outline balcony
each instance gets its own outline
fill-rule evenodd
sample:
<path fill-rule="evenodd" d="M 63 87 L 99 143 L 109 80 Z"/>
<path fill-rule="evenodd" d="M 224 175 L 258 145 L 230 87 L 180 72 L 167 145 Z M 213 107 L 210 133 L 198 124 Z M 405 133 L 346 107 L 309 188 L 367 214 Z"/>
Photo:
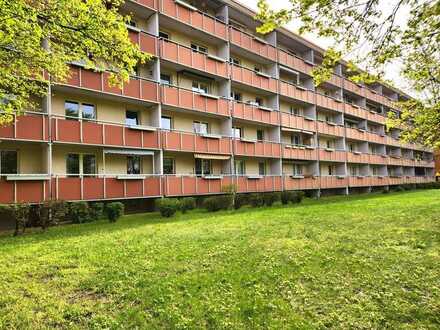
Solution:
<path fill-rule="evenodd" d="M 365 139 L 369 142 L 380 144 L 386 144 L 386 136 L 381 134 L 370 132 L 365 132 Z"/>
<path fill-rule="evenodd" d="M 322 161 L 341 162 L 345 162 L 346 160 L 346 152 L 344 151 L 340 151 L 333 149 L 325 148 L 327 149 L 320 149 L 319 152 L 319 160 Z"/>
<path fill-rule="evenodd" d="M 282 64 L 295 70 L 305 74 L 310 75 L 314 65 L 309 62 L 307 62 L 301 58 L 286 51 L 281 49 L 278 49 L 278 61 Z"/>
<path fill-rule="evenodd" d="M 402 176 L 392 176 L 390 175 L 388 179 L 388 184 L 391 185 L 399 185 L 407 183 L 407 178 Z"/>
<path fill-rule="evenodd" d="M 265 41 L 251 34 L 242 31 L 236 28 L 231 26 L 229 30 L 229 37 L 231 43 L 249 51 L 260 56 L 275 62 L 277 53 L 276 48 Z"/>
<path fill-rule="evenodd" d="M 49 136 L 48 128 L 49 128 L 47 115 L 42 113 L 36 112 L 26 112 L 22 115 L 18 116 L 14 116 L 14 122 L 10 125 L 4 126 L 0 126 L 0 138 L 3 139 L 19 140 L 28 141 L 48 141 L 48 134 Z"/>
<path fill-rule="evenodd" d="M 343 112 L 344 109 L 344 105 L 341 100 L 331 97 L 317 93 L 316 96 L 317 103 L 316 104 L 320 107 L 337 111 L 342 112 Z"/>
<path fill-rule="evenodd" d="M 372 185 L 372 182 L 371 177 L 363 176 L 351 176 L 349 177 L 348 178 L 348 183 L 349 187 L 368 187 Z"/>
<path fill-rule="evenodd" d="M 275 111 L 271 109 L 263 107 L 259 107 L 255 105 L 247 103 L 241 102 L 232 101 L 232 117 L 243 119 L 243 120 L 254 121 L 266 124 L 275 125 L 279 125 L 279 111 Z"/>
<path fill-rule="evenodd" d="M 348 103 L 344 103 L 344 111 L 345 113 L 359 118 L 366 119 L 368 118 L 368 112 L 364 109 L 356 105 L 355 105 Z"/>
<path fill-rule="evenodd" d="M 346 127 L 346 137 L 351 139 L 360 140 L 365 140 L 365 131 L 361 129 Z"/>
<path fill-rule="evenodd" d="M 206 135 L 204 136 L 188 132 L 170 131 L 162 131 L 162 146 L 165 150 L 172 151 L 199 152 L 204 153 L 219 154 L 230 155 L 232 151 L 231 140 L 229 137 L 213 136 Z"/>
<path fill-rule="evenodd" d="M 338 87 L 342 87 L 343 82 L 343 78 L 340 76 L 333 73 L 330 78 L 331 79 L 327 80 L 328 83 Z"/>
<path fill-rule="evenodd" d="M 266 157 L 277 158 L 281 157 L 281 144 L 273 142 L 257 141 L 240 139 L 233 139 L 234 150 L 234 154 L 242 156 Z"/>
<path fill-rule="evenodd" d="M 321 189 L 342 188 L 347 187 L 348 185 L 348 178 L 343 176 L 321 176 L 320 179 L 320 185 Z"/>
<path fill-rule="evenodd" d="M 317 158 L 317 151 L 314 147 L 308 146 L 296 146 L 288 144 L 284 144 L 286 145 L 283 145 L 283 158 L 288 159 L 314 160 L 318 159 Z"/>
<path fill-rule="evenodd" d="M 360 96 L 364 97 L 365 95 L 365 88 L 361 85 L 357 84 L 353 82 L 348 79 L 344 79 L 344 89 L 348 91 L 352 92 Z"/>
<path fill-rule="evenodd" d="M 332 122 L 317 121 L 317 131 L 322 134 L 343 137 L 344 135 L 344 127 Z"/>
<path fill-rule="evenodd" d="M 161 91 L 162 103 L 169 106 L 207 113 L 225 116 L 229 116 L 230 114 L 227 99 L 212 95 L 196 93 L 191 90 L 182 88 L 175 86 L 161 85 Z"/>
<path fill-rule="evenodd" d="M 370 155 L 365 153 L 357 152 L 347 152 L 347 162 L 352 163 L 369 163 L 370 161 Z"/>
<path fill-rule="evenodd" d="M 393 156 L 389 155 L 388 160 L 388 165 L 402 166 L 403 164 L 402 158 L 397 156 Z"/>
<path fill-rule="evenodd" d="M 138 45 L 140 50 L 143 52 L 156 56 L 158 55 L 157 44 L 157 39 L 155 36 L 151 35 L 146 32 L 129 26 L 128 29 L 128 34 L 130 39 L 133 43 Z"/>
<path fill-rule="evenodd" d="M 435 182 L 435 177 L 427 176 L 413 176 L 415 177 L 410 177 L 406 179 L 406 182 L 409 183 L 417 183 L 415 184 L 426 183 Z"/>
<path fill-rule="evenodd" d="M 226 78 L 228 77 L 228 66 L 225 60 L 214 56 L 194 51 L 190 48 L 168 40 L 160 40 L 160 55 L 162 59 L 182 65 L 191 68 Z"/>
<path fill-rule="evenodd" d="M 300 190 L 315 189 L 319 189 L 319 177 L 303 177 L 297 176 L 299 177 L 289 176 L 284 176 L 283 178 L 284 190 Z"/>
<path fill-rule="evenodd" d="M 277 80 L 265 74 L 257 72 L 247 68 L 241 66 L 235 65 L 231 65 L 231 79 L 234 81 L 267 91 L 269 91 L 273 93 L 277 93 Z"/>
<path fill-rule="evenodd" d="M 260 192 L 264 192 L 281 191 L 282 189 L 282 180 L 281 176 L 275 176 L 265 175 L 260 177 L 256 176 L 236 176 L 234 182 L 237 188 L 238 193 Z"/>
<path fill-rule="evenodd" d="M 369 156 L 369 163 L 374 164 L 387 165 L 388 163 L 388 156 L 385 155 L 371 154 Z"/>
<path fill-rule="evenodd" d="M 50 193 L 48 176 L 46 174 L 40 175 L 31 174 L 29 175 L 12 175 L 10 176 L 6 175 L 0 176 L 0 204 L 21 203 L 39 203 L 49 199 L 50 197 L 49 193 Z M 10 178 L 14 176 L 14 180 Z"/>
<path fill-rule="evenodd" d="M 126 175 L 124 176 L 83 176 L 77 177 L 55 176 L 52 180 L 52 197 L 58 200 L 72 201 L 79 200 L 123 199 L 130 198 L 134 198 L 157 197 L 161 196 L 161 184 L 160 177 L 152 175 L 138 176 L 131 178 Z"/>
<path fill-rule="evenodd" d="M 227 39 L 227 28 L 225 23 L 218 19 L 200 11 L 196 8 L 180 0 L 161 0 L 161 13 L 174 18 L 177 20 L 194 28 L 210 34 L 218 38 L 225 40 Z"/>
<path fill-rule="evenodd" d="M 313 132 L 315 131 L 315 120 L 312 118 L 297 116 L 284 112 L 280 112 L 281 118 L 281 125 L 284 127 L 298 129 Z"/>
<path fill-rule="evenodd" d="M 52 137 L 55 142 L 73 143 L 95 145 L 115 146 L 137 148 L 157 149 L 160 148 L 160 138 L 159 133 L 155 128 L 140 126 L 127 126 L 122 124 L 99 121 L 77 120 L 71 118 L 61 117 L 52 117 Z"/>
<path fill-rule="evenodd" d="M 65 84 L 66 86 L 81 88 L 104 93 L 132 98 L 155 103 L 159 102 L 159 91 L 158 84 L 152 80 L 136 77 L 130 78 L 129 82 L 125 83 L 124 84 L 122 89 L 116 86 L 111 87 L 109 84 L 109 73 L 105 72 L 96 72 L 91 70 L 87 70 L 79 66 L 71 66 L 70 71 L 70 77 Z"/>
<path fill-rule="evenodd" d="M 131 0 L 131 1 L 139 4 L 150 9 L 157 10 L 158 8 L 158 4 L 159 0 Z"/>
<path fill-rule="evenodd" d="M 211 194 L 219 194 L 224 193 L 224 187 L 229 185 L 233 183 L 233 176 L 220 176 L 216 179 L 201 177 L 190 175 L 166 175 L 162 178 L 164 193 L 165 196 L 183 196 L 188 195 Z"/>
<path fill-rule="evenodd" d="M 280 88 L 279 93 L 284 96 L 297 100 L 299 100 L 307 103 L 314 104 L 314 92 L 310 90 L 308 90 L 300 86 L 296 85 L 283 81 L 280 80 Z"/>
<path fill-rule="evenodd" d="M 385 138 L 385 144 L 397 147 L 400 147 L 401 145 L 401 144 L 400 140 L 393 137 L 387 135 L 387 136 L 383 137 Z"/>

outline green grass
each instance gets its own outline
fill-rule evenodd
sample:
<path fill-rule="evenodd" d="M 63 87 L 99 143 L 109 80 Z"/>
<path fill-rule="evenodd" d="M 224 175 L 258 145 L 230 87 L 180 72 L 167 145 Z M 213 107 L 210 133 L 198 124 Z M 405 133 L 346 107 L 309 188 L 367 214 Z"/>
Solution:
<path fill-rule="evenodd" d="M 302 205 L 210 214 L 199 210 L 164 221 L 156 214 L 130 215 L 113 224 L 103 222 L 52 228 L 46 233 L 37 232 L 17 238 L 0 237 L 0 328 L 214 328 L 351 328 L 413 328 L 440 328 L 440 190 L 421 191 L 380 195 L 325 198 L 319 201 L 307 201 Z"/>

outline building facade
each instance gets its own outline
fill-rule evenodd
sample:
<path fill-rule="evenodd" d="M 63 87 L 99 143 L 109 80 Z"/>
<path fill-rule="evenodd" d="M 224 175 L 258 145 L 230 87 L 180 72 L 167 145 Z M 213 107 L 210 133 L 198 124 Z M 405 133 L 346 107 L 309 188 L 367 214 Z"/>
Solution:
<path fill-rule="evenodd" d="M 28 202 L 36 203 L 51 199 L 68 200 L 117 200 L 174 196 L 219 194 L 226 185 L 235 184 L 238 192 L 255 192 L 293 190 L 348 193 L 353 190 L 370 190 L 395 185 L 430 182 L 434 180 L 433 152 L 420 146 L 400 142 L 398 129 L 385 132 L 385 119 L 388 112 L 393 110 L 393 101 L 408 98 L 391 87 L 379 84 L 367 86 L 355 84 L 348 79 L 347 67 L 342 63 L 337 66 L 330 80 L 318 88 L 314 87 L 310 71 L 321 62 L 323 50 L 285 29 L 279 29 L 265 36 L 256 35 L 252 11 L 237 3 L 211 0 L 190 3 L 179 0 L 127 0 L 123 10 L 133 16 L 128 35 L 144 51 L 154 55 L 154 59 L 147 64 L 138 66 L 136 74 L 121 89 L 108 86 L 108 73 L 87 70 L 79 64 L 71 64 L 71 76 L 66 83 L 53 86 L 45 99 L 41 100 L 41 111 L 31 112 L 16 118 L 14 125 L 0 128 L 0 203 Z"/>

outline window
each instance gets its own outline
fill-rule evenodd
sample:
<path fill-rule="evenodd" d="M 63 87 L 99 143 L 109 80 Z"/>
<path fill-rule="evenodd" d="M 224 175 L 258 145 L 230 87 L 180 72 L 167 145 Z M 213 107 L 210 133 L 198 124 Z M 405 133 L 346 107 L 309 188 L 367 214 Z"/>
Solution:
<path fill-rule="evenodd" d="M 204 94 L 208 94 L 209 93 L 209 89 L 207 84 L 199 81 L 193 81 L 192 84 L 192 91 L 195 92 Z"/>
<path fill-rule="evenodd" d="M 240 65 L 241 63 L 241 61 L 239 59 L 231 57 L 230 60 L 231 63 L 235 65 Z"/>
<path fill-rule="evenodd" d="M 204 159 L 196 158 L 195 161 L 195 174 L 198 175 L 210 175 L 211 173 L 212 164 L 210 159 Z"/>
<path fill-rule="evenodd" d="M 266 173 L 266 165 L 264 161 L 262 161 L 258 163 L 259 175 L 265 175 Z"/>
<path fill-rule="evenodd" d="M 350 152 L 354 152 L 357 151 L 356 144 L 354 143 L 348 143 L 348 148 Z"/>
<path fill-rule="evenodd" d="M 299 164 L 292 164 L 292 175 L 295 176 L 302 176 L 303 174 L 303 165 Z"/>
<path fill-rule="evenodd" d="M 233 100 L 241 102 L 242 100 L 242 94 L 238 92 L 234 91 L 231 91 L 231 97 Z"/>
<path fill-rule="evenodd" d="M 374 176 L 378 176 L 379 174 L 379 168 L 377 166 L 373 166 L 372 169 L 372 175 Z"/>
<path fill-rule="evenodd" d="M 263 106 L 263 100 L 261 98 L 257 97 L 255 99 L 255 103 L 259 106 Z"/>
<path fill-rule="evenodd" d="M 83 155 L 83 174 L 89 175 L 96 174 L 96 159 L 95 155 L 88 154 L 84 154 L 86 155 Z"/>
<path fill-rule="evenodd" d="M 359 168 L 356 166 L 351 166 L 349 167 L 350 175 L 353 176 L 358 176 L 359 174 Z"/>
<path fill-rule="evenodd" d="M 205 134 L 209 133 L 209 127 L 208 123 L 195 121 L 193 123 L 193 131 L 196 133 L 201 134 Z"/>
<path fill-rule="evenodd" d="M 66 117 L 70 117 L 70 119 L 79 117 L 79 103 L 77 102 L 69 101 L 65 101 L 65 115 Z"/>
<path fill-rule="evenodd" d="M 139 125 L 138 112 L 134 111 L 127 110 L 126 112 L 126 116 L 125 123 L 127 125 Z"/>
<path fill-rule="evenodd" d="M 17 152 L 15 151 L 11 151 L 4 150 L 0 151 L 0 173 L 5 174 L 16 174 L 18 173 L 18 169 Z"/>
<path fill-rule="evenodd" d="M 164 40 L 169 40 L 170 38 L 168 33 L 161 31 L 159 31 L 159 38 L 166 39 Z"/>
<path fill-rule="evenodd" d="M 246 172 L 245 167 L 245 161 L 243 160 L 235 160 L 234 164 L 235 172 L 236 175 L 245 175 Z"/>
<path fill-rule="evenodd" d="M 258 129 L 257 132 L 257 141 L 263 141 L 264 139 L 264 130 L 262 130 Z"/>
<path fill-rule="evenodd" d="M 88 175 L 88 176 L 96 174 L 97 170 L 96 161 L 96 156 L 92 154 L 78 154 L 72 153 L 67 155 L 66 160 L 66 172 L 68 176 Z"/>
<path fill-rule="evenodd" d="M 296 106 L 290 106 L 290 114 L 298 116 L 302 116 L 302 109 Z"/>
<path fill-rule="evenodd" d="M 335 175 L 335 167 L 332 165 L 328 165 L 327 168 L 327 174 L 330 176 Z"/>
<path fill-rule="evenodd" d="M 141 157 L 139 156 L 127 156 L 127 174 L 141 174 Z"/>
<path fill-rule="evenodd" d="M 85 104 L 83 103 L 81 107 L 82 109 L 82 118 L 85 119 L 96 119 L 95 106 L 91 104 Z"/>
<path fill-rule="evenodd" d="M 194 51 L 206 54 L 208 53 L 208 48 L 194 43 L 191 43 L 191 49 Z"/>
<path fill-rule="evenodd" d="M 326 140 L 326 148 L 330 149 L 334 149 L 334 141 L 332 140 Z"/>
<path fill-rule="evenodd" d="M 79 164 L 80 155 L 78 154 L 68 154 L 66 160 L 66 172 L 68 176 L 78 176 L 80 173 L 80 162 Z"/>
<path fill-rule="evenodd" d="M 175 174 L 175 162 L 173 158 L 163 158 L 163 174 Z"/>
<path fill-rule="evenodd" d="M 242 137 L 242 128 L 238 127 L 233 127 L 232 130 L 232 134 L 233 138 L 238 138 L 238 139 Z"/>
<path fill-rule="evenodd" d="M 161 119 L 161 128 L 165 130 L 172 130 L 172 118 L 167 116 L 162 116 Z"/>
<path fill-rule="evenodd" d="M 172 84 L 171 77 L 170 75 L 166 74 L 161 74 L 160 77 L 160 83 L 164 85 L 170 85 Z"/>
<path fill-rule="evenodd" d="M 291 136 L 291 144 L 294 145 L 302 145 L 302 136 L 297 134 L 295 134 Z"/>

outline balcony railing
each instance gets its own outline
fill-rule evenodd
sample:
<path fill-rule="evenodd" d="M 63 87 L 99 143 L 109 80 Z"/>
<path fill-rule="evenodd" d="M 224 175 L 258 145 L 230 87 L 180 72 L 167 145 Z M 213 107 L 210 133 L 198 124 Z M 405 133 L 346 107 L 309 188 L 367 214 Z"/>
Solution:
<path fill-rule="evenodd" d="M 388 160 L 388 165 L 402 166 L 403 164 L 402 158 L 398 156 L 393 156 L 389 155 Z"/>
<path fill-rule="evenodd" d="M 335 123 L 320 121 L 318 119 L 317 124 L 317 131 L 322 134 L 328 135 L 339 136 L 344 136 L 344 127 Z"/>
<path fill-rule="evenodd" d="M 230 155 L 232 151 L 231 140 L 229 137 L 216 136 L 210 135 L 200 135 L 189 132 L 171 131 L 162 131 L 162 146 L 165 150 L 208 153 L 217 154 L 225 154 Z"/>
<path fill-rule="evenodd" d="M 298 129 L 313 132 L 315 131 L 315 120 L 312 118 L 305 117 L 293 115 L 289 113 L 284 112 L 280 112 L 281 118 L 281 125 L 284 127 Z"/>
<path fill-rule="evenodd" d="M 365 140 L 365 130 L 361 129 L 346 127 L 346 137 L 351 139 L 360 140 Z"/>
<path fill-rule="evenodd" d="M 370 155 L 366 153 L 356 152 L 347 152 L 347 162 L 352 163 L 369 163 L 370 159 Z"/>
<path fill-rule="evenodd" d="M 256 141 L 240 139 L 233 139 L 234 150 L 234 154 L 244 156 L 268 157 L 277 158 L 281 157 L 281 145 L 280 143 L 261 141 Z"/>
<path fill-rule="evenodd" d="M 109 73 L 105 72 L 97 72 L 85 69 L 79 66 L 74 66 L 72 65 L 70 69 L 70 77 L 65 84 L 69 86 L 82 88 L 105 93 L 124 96 L 131 98 L 138 99 L 150 102 L 159 102 L 159 90 L 157 82 L 143 78 L 135 77 L 130 78 L 129 82 L 124 84 L 122 89 L 116 86 L 109 86 Z"/>
<path fill-rule="evenodd" d="M 222 21 L 214 17 L 200 11 L 196 8 L 180 0 L 161 0 L 161 12 L 164 14 L 174 18 L 181 22 L 187 24 L 196 29 L 201 30 L 212 35 L 225 40 L 227 39 L 227 29 L 226 24 Z"/>
<path fill-rule="evenodd" d="M 26 112 L 19 116 L 14 116 L 14 120 L 12 124 L 4 126 L 0 126 L 0 138 L 3 139 L 19 140 L 34 141 L 47 141 L 49 134 L 48 129 L 49 127 L 47 114 L 36 112 Z"/>
<path fill-rule="evenodd" d="M 274 175 L 264 175 L 260 176 L 256 175 L 255 176 L 251 175 L 244 175 L 242 176 L 236 176 L 234 182 L 237 187 L 237 192 L 241 193 L 256 192 L 261 192 L 282 191 L 282 177 Z"/>
<path fill-rule="evenodd" d="M 344 103 L 344 111 L 345 113 L 359 118 L 366 119 L 367 119 L 368 114 L 366 110 L 356 105 L 355 105 L 348 103 Z"/>
<path fill-rule="evenodd" d="M 164 196 L 202 195 L 200 194 L 219 194 L 224 193 L 224 189 L 225 187 L 234 183 L 234 177 L 227 175 L 220 175 L 213 179 L 209 177 L 196 176 L 192 175 L 166 175 L 162 177 L 163 182 Z"/>
<path fill-rule="evenodd" d="M 228 77 L 228 65 L 225 60 L 217 57 L 199 52 L 196 52 L 190 48 L 168 40 L 160 39 L 160 52 L 161 58 L 179 64 L 202 71 L 215 75 L 217 75 L 226 78 Z"/>
<path fill-rule="evenodd" d="M 52 178 L 52 198 L 59 200 L 73 201 L 78 200 L 122 199 L 131 198 L 160 197 L 162 193 L 161 180 L 160 176 L 155 175 L 135 176 L 131 177 L 126 175 L 106 175 L 70 177 L 63 175 L 57 175 Z"/>
<path fill-rule="evenodd" d="M 151 9 L 157 10 L 158 8 L 158 4 L 159 0 L 130 0 L 137 3 L 138 3 L 143 6 L 147 7 Z"/>
<path fill-rule="evenodd" d="M 236 65 L 231 65 L 231 79 L 235 81 L 255 87 L 261 89 L 275 93 L 277 92 L 277 80 L 265 74 L 260 73 L 244 67 Z"/>
<path fill-rule="evenodd" d="M 364 97 L 365 95 L 365 88 L 361 85 L 359 85 L 353 82 L 348 79 L 344 79 L 344 89 L 345 89 L 354 93 L 360 96 Z"/>
<path fill-rule="evenodd" d="M 386 144 L 386 142 L 387 140 L 385 135 L 382 135 L 377 133 L 369 132 L 368 131 L 364 133 L 365 135 L 365 139 L 370 142 L 375 143 L 382 144 Z"/>
<path fill-rule="evenodd" d="M 297 146 L 288 144 L 284 144 L 283 147 L 283 158 L 290 159 L 312 160 L 316 160 L 317 158 L 317 151 L 314 147 L 310 146 Z"/>
<path fill-rule="evenodd" d="M 370 121 L 382 124 L 383 125 L 385 124 L 386 118 L 385 116 L 374 111 L 368 111 L 367 109 L 367 119 Z"/>
<path fill-rule="evenodd" d="M 387 165 L 388 163 L 388 156 L 384 155 L 374 154 L 370 154 L 369 157 L 369 163 L 374 164 Z"/>
<path fill-rule="evenodd" d="M 50 198 L 49 192 L 50 192 L 49 182 L 47 174 L 12 175 L 10 176 L 5 174 L 0 176 L 0 204 L 21 203 L 23 202 L 28 203 L 41 203 Z"/>
<path fill-rule="evenodd" d="M 138 45 L 140 50 L 147 53 L 157 56 L 158 54 L 158 48 L 157 39 L 156 37 L 138 29 L 130 27 L 128 27 L 128 34 L 130 39 L 133 43 Z"/>
<path fill-rule="evenodd" d="M 279 125 L 279 112 L 265 107 L 261 107 L 251 104 L 242 102 L 232 101 L 232 117 L 238 118 L 246 120 L 255 121 L 267 124 L 274 125 Z"/>
<path fill-rule="evenodd" d="M 319 160 L 323 161 L 340 162 L 345 162 L 346 160 L 346 153 L 347 152 L 338 150 L 327 148 L 323 149 L 319 149 Z"/>
<path fill-rule="evenodd" d="M 342 112 L 344 109 L 344 105 L 341 100 L 331 97 L 317 93 L 316 94 L 316 98 L 317 102 L 316 104 L 320 107 L 337 111 Z"/>
<path fill-rule="evenodd" d="M 208 113 L 226 116 L 230 115 L 227 99 L 212 95 L 206 94 L 196 93 L 188 89 L 169 85 L 161 85 L 161 91 L 162 103 L 170 106 Z"/>
<path fill-rule="evenodd" d="M 279 83 L 280 87 L 279 91 L 281 95 L 308 103 L 313 104 L 314 102 L 314 92 L 310 90 L 308 90 L 300 86 L 292 84 L 288 82 L 282 81 L 280 79 Z"/>
<path fill-rule="evenodd" d="M 336 188 L 340 188 L 347 187 L 348 185 L 348 178 L 344 176 L 321 176 L 320 179 L 320 187 L 324 189 Z"/>
<path fill-rule="evenodd" d="M 84 120 L 80 120 L 70 117 L 57 116 L 52 118 L 52 137 L 53 141 L 62 142 L 78 143 L 94 145 L 123 146 L 123 147 L 146 148 L 156 149 L 160 148 L 160 136 L 156 128 L 140 126 L 127 126 L 122 124 L 111 122 Z"/>
<path fill-rule="evenodd" d="M 230 42 L 247 50 L 275 62 L 276 61 L 277 53 L 276 48 L 265 41 L 253 35 L 246 32 L 240 30 L 234 27 L 230 26 L 229 32 Z"/>
<path fill-rule="evenodd" d="M 315 189 L 319 189 L 319 186 L 320 182 L 319 177 L 316 176 L 310 177 L 294 176 L 284 175 L 283 179 L 284 189 L 285 190 L 300 190 Z"/>
<path fill-rule="evenodd" d="M 310 75 L 313 68 L 313 64 L 307 62 L 303 59 L 284 50 L 280 49 L 278 49 L 278 62 L 297 71 Z"/>

